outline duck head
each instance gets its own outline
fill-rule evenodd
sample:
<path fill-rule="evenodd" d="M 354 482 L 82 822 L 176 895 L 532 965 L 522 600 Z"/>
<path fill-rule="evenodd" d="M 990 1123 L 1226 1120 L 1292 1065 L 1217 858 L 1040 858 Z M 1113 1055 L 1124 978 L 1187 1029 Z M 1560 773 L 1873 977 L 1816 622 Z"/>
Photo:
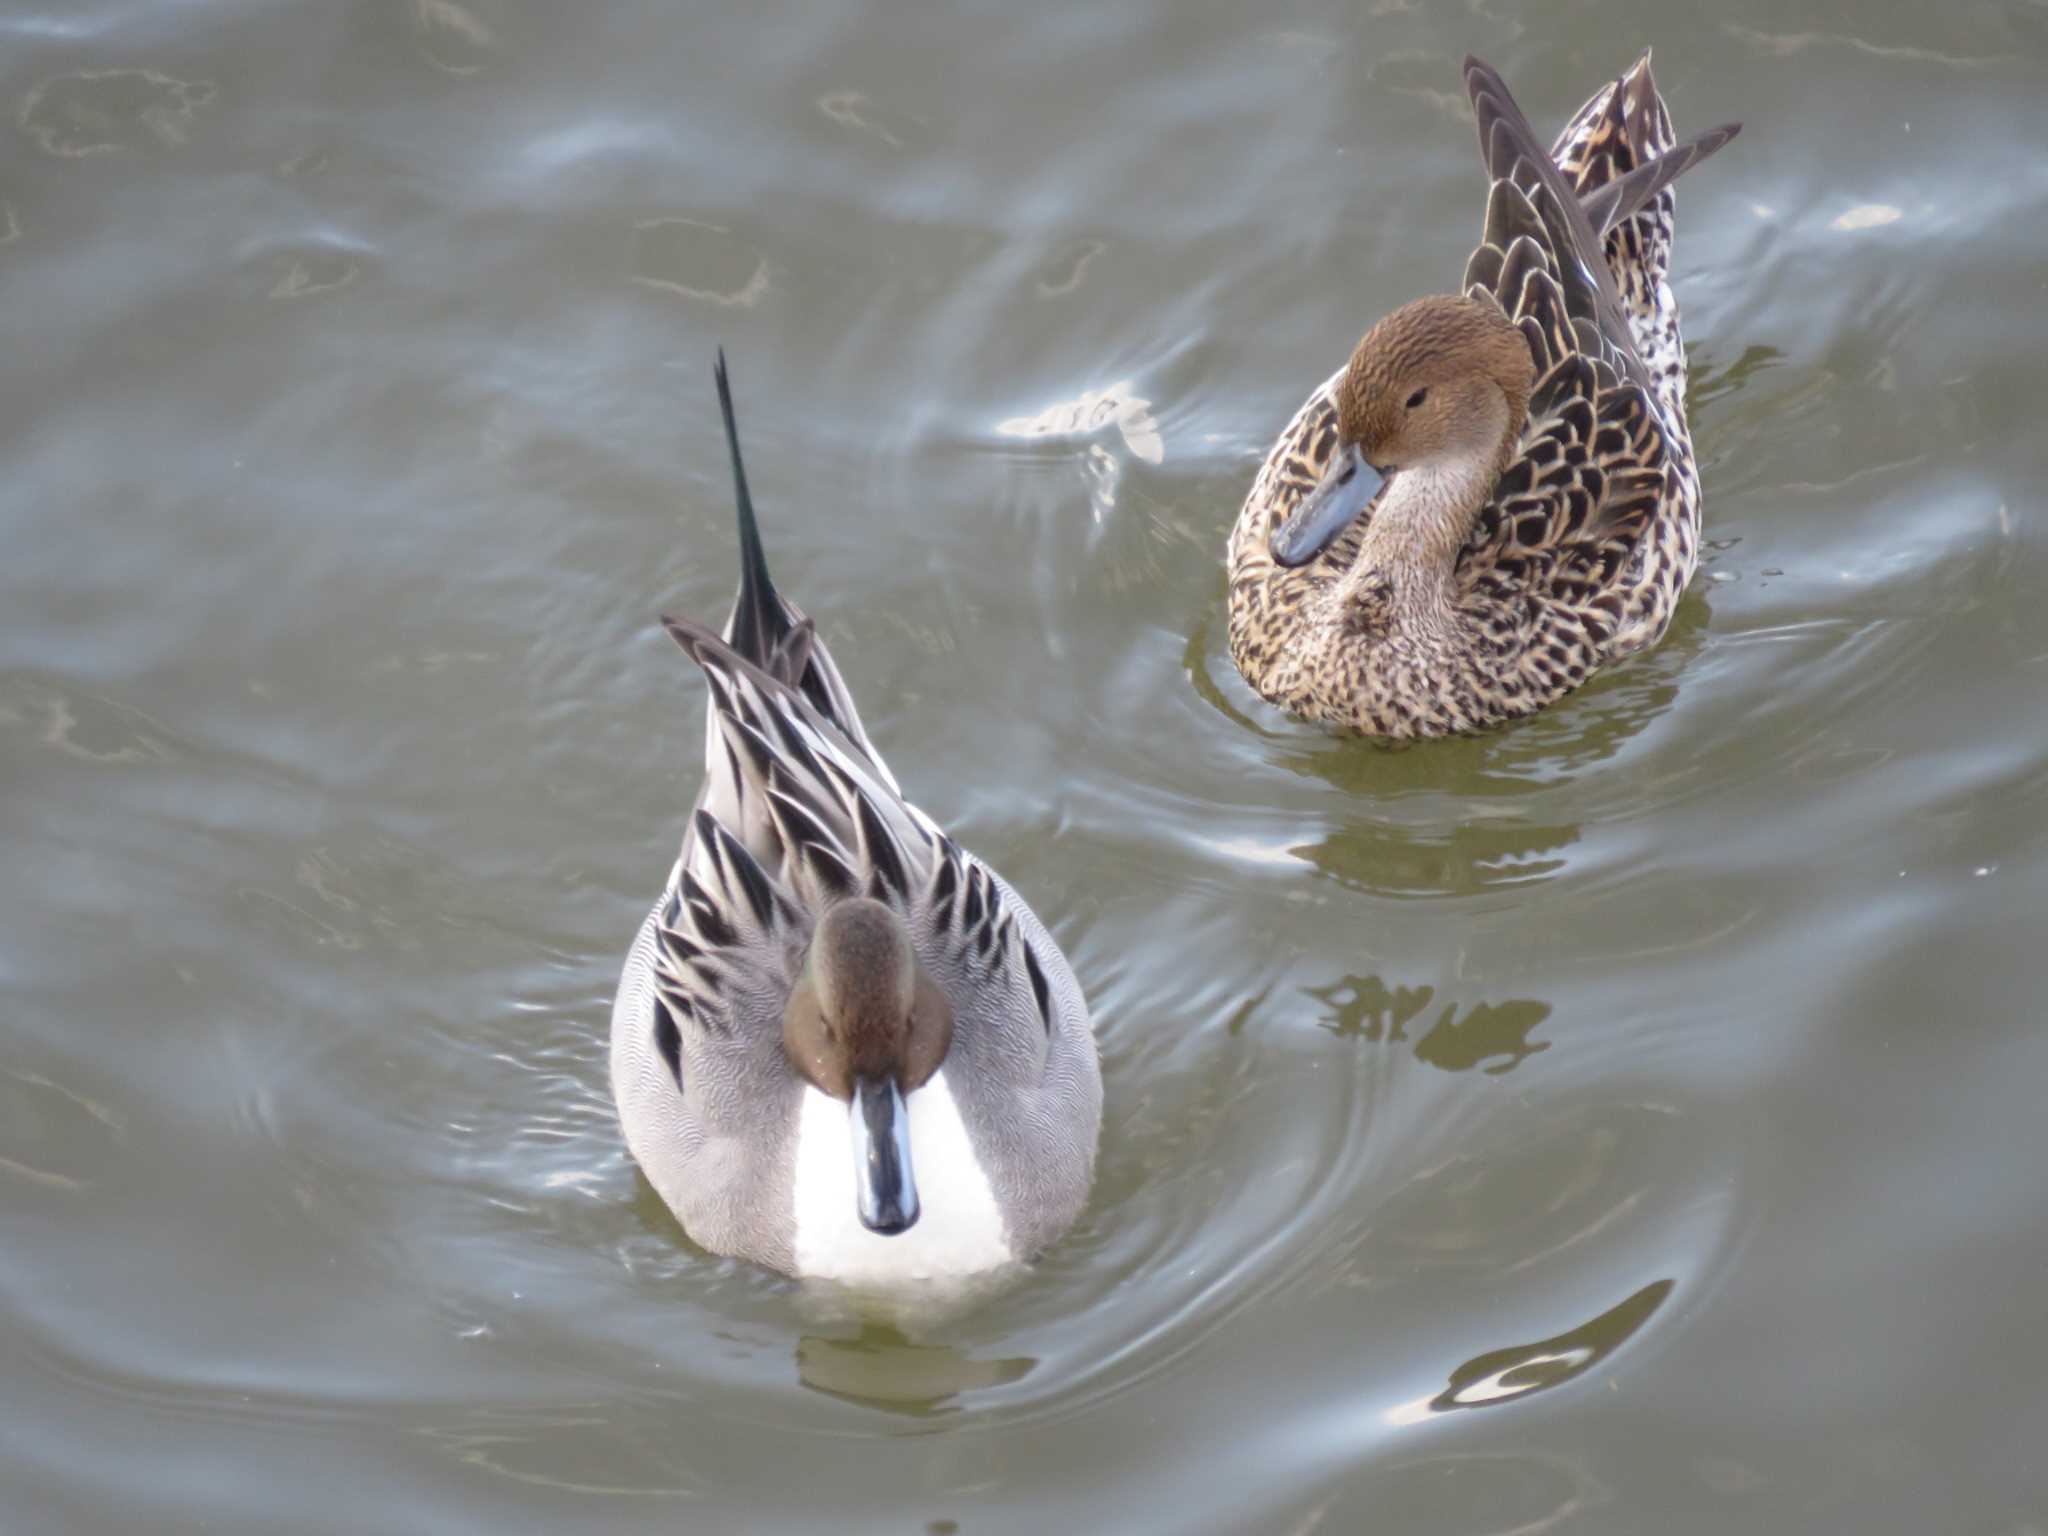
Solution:
<path fill-rule="evenodd" d="M 1362 338 L 1336 388 L 1338 440 L 1322 478 L 1269 537 L 1272 557 L 1281 567 L 1301 567 L 1321 554 L 1347 526 L 1379 501 L 1392 500 L 1395 483 L 1404 476 L 1416 479 L 1415 505 L 1440 504 L 1445 515 L 1421 519 L 1403 535 L 1449 546 L 1426 552 L 1449 564 L 1486 495 L 1511 459 L 1526 417 L 1534 369 L 1532 354 L 1519 329 L 1491 302 L 1444 294 L 1415 301 L 1387 315 Z M 1458 526 L 1458 502 L 1466 502 L 1464 526 Z"/>
<path fill-rule="evenodd" d="M 849 1106 L 858 1215 L 867 1228 L 884 1236 L 904 1232 L 917 1222 L 919 1210 L 905 1097 L 936 1072 L 952 1041 L 953 1015 L 949 1001 L 918 963 L 904 919 L 884 903 L 863 897 L 839 901 L 826 909 L 814 929 L 802 973 L 783 1014 L 785 1051 L 806 1080 Z"/>

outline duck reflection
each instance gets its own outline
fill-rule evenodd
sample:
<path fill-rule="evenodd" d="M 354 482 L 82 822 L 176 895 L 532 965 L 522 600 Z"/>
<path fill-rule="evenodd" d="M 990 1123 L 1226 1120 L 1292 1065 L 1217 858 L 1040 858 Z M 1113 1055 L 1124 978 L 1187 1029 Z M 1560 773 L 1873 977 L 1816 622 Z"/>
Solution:
<path fill-rule="evenodd" d="M 1532 999 L 1513 999 L 1497 1004 L 1475 1004 L 1461 1011 L 1456 1004 L 1445 1004 L 1432 1023 L 1418 1027 L 1416 1022 L 1432 1011 L 1436 990 L 1430 986 L 1389 988 L 1380 977 L 1347 976 L 1325 986 L 1303 988 L 1329 1011 L 1315 1023 L 1338 1037 L 1358 1037 L 1374 1042 L 1411 1043 L 1416 1059 L 1450 1073 L 1481 1067 L 1490 1075 L 1505 1074 L 1531 1055 L 1549 1049 L 1551 1042 L 1532 1040 L 1529 1035 L 1552 1014 L 1551 1004 Z"/>
<path fill-rule="evenodd" d="M 1248 734 L 1237 739 L 1246 772 L 1254 776 L 1273 769 L 1324 782 L 1344 797 L 1311 842 L 1290 827 L 1276 838 L 1270 832 L 1236 841 L 1303 861 L 1351 890 L 1406 900 L 1449 900 L 1500 893 L 1546 881 L 1567 867 L 1589 821 L 1598 821 L 1620 798 L 1637 809 L 1646 784 L 1638 774 L 1586 775 L 1581 770 L 1611 758 L 1668 711 L 1704 643 L 1711 614 L 1701 583 L 1682 598 L 1672 626 L 1661 645 L 1614 668 L 1554 707 L 1508 727 L 1475 736 L 1446 738 L 1418 745 L 1369 742 L 1265 716 L 1257 703 L 1242 708 L 1230 685 L 1236 671 L 1212 642 L 1207 620 L 1194 626 L 1183 655 L 1197 694 Z M 1659 796 L 1674 790 L 1660 778 Z"/>
<path fill-rule="evenodd" d="M 1333 829 L 1319 841 L 1295 846 L 1291 852 L 1347 887 L 1377 895 L 1421 899 L 1456 898 L 1538 882 L 1564 868 L 1564 850 L 1580 838 L 1577 825 L 1546 825 L 1518 818 L 1494 822 L 1473 821 L 1427 832 L 1410 825 L 1363 815 L 1349 824 Z"/>
<path fill-rule="evenodd" d="M 892 1327 L 870 1323 L 852 1338 L 802 1337 L 794 1354 L 801 1383 L 811 1390 L 849 1402 L 911 1417 L 928 1417 L 957 1411 L 962 1394 L 1017 1382 L 1037 1366 L 1034 1357 L 1016 1357 L 976 1360 L 949 1345 L 916 1343 Z"/>
<path fill-rule="evenodd" d="M 1431 1399 L 1403 1405 L 1387 1413 L 1389 1423 L 1412 1423 L 1437 1413 L 1496 1405 L 1555 1387 L 1586 1373 L 1635 1335 L 1672 1293 L 1676 1282 L 1667 1278 L 1650 1284 L 1582 1326 L 1548 1339 L 1491 1350 L 1454 1369 L 1444 1390 Z"/>

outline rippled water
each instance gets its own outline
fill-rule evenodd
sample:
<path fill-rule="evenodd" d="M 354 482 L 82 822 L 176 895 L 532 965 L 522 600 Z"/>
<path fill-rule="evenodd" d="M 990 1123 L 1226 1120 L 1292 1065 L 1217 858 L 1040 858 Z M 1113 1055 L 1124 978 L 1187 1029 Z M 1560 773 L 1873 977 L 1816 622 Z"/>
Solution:
<path fill-rule="evenodd" d="M 1568 16 L 1403 4 L 1031 8 L 554 6 L 466 0 L 353 5 L 87 3 L 0 16 L 0 388 L 6 560 L 0 562 L 0 1527 L 13 1531 L 1631 1532 L 1756 1530 L 2037 1536 L 2048 1527 L 2048 1128 L 2040 928 L 2048 875 L 2041 356 L 2048 341 L 2048 7 L 1589 3 Z M 1025 891 L 1070 953 L 1098 1013 L 1108 1095 L 1099 1189 L 1080 1228 L 1021 1285 L 963 1317 L 890 1328 L 835 1316 L 786 1283 L 694 1251 L 625 1159 L 607 1098 L 603 1033 L 620 954 L 667 866 L 695 785 L 702 687 L 653 617 L 723 612 L 735 554 L 708 368 L 728 345 L 772 557 L 784 586 L 818 616 L 908 790 Z M 1679 254 L 1713 548 L 1668 640 L 1539 719 L 1483 738 L 1390 753 L 1289 724 L 1250 697 L 1223 651 L 1222 538 L 1269 437 L 1377 313 L 1456 278 L 1484 198 L 1455 64 L 1468 47 L 1497 62 L 1546 129 L 1649 42 L 1682 131 L 1739 116 L 1744 138 L 1682 187 Z"/>

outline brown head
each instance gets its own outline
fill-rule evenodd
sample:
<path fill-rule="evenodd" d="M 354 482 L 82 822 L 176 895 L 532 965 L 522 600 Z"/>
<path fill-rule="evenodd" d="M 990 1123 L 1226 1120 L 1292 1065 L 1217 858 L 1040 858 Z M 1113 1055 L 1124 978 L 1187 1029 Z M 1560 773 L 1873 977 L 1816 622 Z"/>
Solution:
<path fill-rule="evenodd" d="M 953 1017 L 950 1003 L 918 963 L 904 919 L 883 903 L 862 897 L 828 906 L 813 931 L 803 974 L 792 991 L 784 1013 L 784 1049 L 801 1074 L 818 1089 L 850 1104 L 860 1215 L 868 1226 L 884 1234 L 904 1230 L 918 1219 L 917 1196 L 911 1170 L 908 1117 L 902 1097 L 928 1081 L 943 1060 L 951 1043 Z"/>
<path fill-rule="evenodd" d="M 1280 565 L 1298 566 L 1315 557 L 1378 496 L 1389 478 L 1400 471 L 1427 468 L 1490 486 L 1511 459 L 1525 420 L 1534 371 L 1532 353 L 1518 328 L 1491 302 L 1442 294 L 1414 301 L 1384 317 L 1360 342 L 1335 390 L 1339 439 L 1323 478 L 1272 536 L 1272 552 Z"/>

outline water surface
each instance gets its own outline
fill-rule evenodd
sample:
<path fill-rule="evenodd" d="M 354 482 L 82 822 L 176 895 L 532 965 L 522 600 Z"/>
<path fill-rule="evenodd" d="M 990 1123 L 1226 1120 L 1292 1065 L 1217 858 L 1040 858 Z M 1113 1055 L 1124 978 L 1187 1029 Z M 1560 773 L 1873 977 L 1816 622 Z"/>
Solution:
<path fill-rule="evenodd" d="M 2048 897 L 2047 566 L 2038 492 L 2048 314 L 2048 12 L 2042 5 L 1584 4 L 1566 14 L 1403 4 L 1021 8 L 553 6 L 470 0 L 355 5 L 106 2 L 1 16 L 0 798 L 0 1526 L 37 1531 L 1718 1532 L 2034 1534 L 2048 1528 L 2043 902 Z M 703 689 L 654 616 L 723 613 L 736 559 L 708 362 L 726 344 L 776 573 L 821 623 L 910 794 L 1005 872 L 1055 928 L 1095 1004 L 1108 1089 L 1099 1186 L 1084 1222 L 1024 1283 L 963 1317 L 891 1328 L 831 1315 L 784 1282 L 694 1250 L 624 1158 L 607 1094 L 604 1030 L 619 957 L 667 868 L 696 784 Z M 1488 737 L 1390 753 L 1289 724 L 1248 694 L 1223 651 L 1222 541 L 1269 438 L 1379 312 L 1456 279 L 1484 202 L 1456 61 L 1488 56 L 1546 130 L 1647 43 L 1682 132 L 1734 116 L 1746 134 L 1681 188 L 1679 253 L 1712 546 L 1668 640 L 1539 718 Z"/>

